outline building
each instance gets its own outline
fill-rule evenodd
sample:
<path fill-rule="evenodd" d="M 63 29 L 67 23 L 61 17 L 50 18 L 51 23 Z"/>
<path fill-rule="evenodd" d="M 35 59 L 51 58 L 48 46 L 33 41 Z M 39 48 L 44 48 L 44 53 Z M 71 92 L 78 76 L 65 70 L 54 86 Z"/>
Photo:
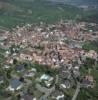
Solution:
<path fill-rule="evenodd" d="M 17 90 L 17 91 L 21 89 L 23 87 L 23 83 L 17 79 L 12 79 L 10 82 L 10 86 L 9 84 L 8 90 L 13 92 Z"/>
<path fill-rule="evenodd" d="M 54 80 L 54 78 L 48 75 L 44 74 L 40 77 L 40 81 L 45 83 L 46 87 L 50 87 L 52 84 Z"/>
<path fill-rule="evenodd" d="M 4 81 L 4 77 L 2 76 L 0 76 L 0 83 L 1 85 Z"/>
<path fill-rule="evenodd" d="M 56 91 L 52 92 L 50 96 L 51 100 L 65 100 L 65 96 L 64 93 L 58 90 L 54 90 Z"/>
<path fill-rule="evenodd" d="M 64 83 L 59 85 L 61 86 L 60 87 L 65 89 L 69 89 L 71 86 L 71 81 L 69 80 L 64 80 Z"/>
<path fill-rule="evenodd" d="M 32 95 L 28 94 L 24 94 L 20 99 L 21 100 L 38 100 Z"/>
<path fill-rule="evenodd" d="M 86 88 L 93 88 L 94 86 L 94 82 L 95 84 L 93 77 L 93 76 L 88 75 L 86 76 L 85 77 L 82 82 L 82 86 Z"/>

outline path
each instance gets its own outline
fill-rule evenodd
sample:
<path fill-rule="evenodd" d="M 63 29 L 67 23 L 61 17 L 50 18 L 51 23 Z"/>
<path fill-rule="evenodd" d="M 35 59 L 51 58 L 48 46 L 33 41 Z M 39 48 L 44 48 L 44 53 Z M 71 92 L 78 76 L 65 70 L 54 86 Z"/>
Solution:
<path fill-rule="evenodd" d="M 72 100 L 76 100 L 79 92 L 80 92 L 80 83 L 77 83 L 77 87 L 72 99 Z"/>

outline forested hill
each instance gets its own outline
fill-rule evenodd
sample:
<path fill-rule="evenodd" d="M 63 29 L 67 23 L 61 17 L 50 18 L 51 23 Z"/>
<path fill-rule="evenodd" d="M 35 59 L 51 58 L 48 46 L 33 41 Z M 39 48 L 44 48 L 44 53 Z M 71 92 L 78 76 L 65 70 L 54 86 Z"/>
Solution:
<path fill-rule="evenodd" d="M 65 3 L 55 3 L 54 1 L 54 3 L 47 0 L 0 0 L 0 26 L 8 27 L 9 28 L 14 27 L 18 24 L 22 24 L 22 25 L 26 23 L 39 23 L 41 21 L 48 22 L 46 23 L 51 23 L 59 21 L 60 19 L 81 19 L 83 17 L 84 20 L 86 15 L 87 18 L 89 14 L 90 18 L 93 14 L 95 16 L 96 12 L 92 11 L 93 12 L 84 12 L 83 10 L 73 6 L 69 5 L 68 5 Z M 78 18 L 77 17 L 78 15 Z"/>
<path fill-rule="evenodd" d="M 13 27 L 18 24 L 30 23 L 34 22 L 38 22 L 43 21 L 48 23 L 55 22 L 61 19 L 61 18 L 64 19 L 71 19 L 76 18 L 74 17 L 78 14 L 81 14 L 82 11 L 79 9 L 75 7 L 69 6 L 62 4 L 54 4 L 54 3 L 43 0 L 34 0 L 33 2 L 29 0 L 28 1 L 26 0 L 4 0 L 7 2 L 0 2 L 1 6 L 0 7 L 0 25 L 7 27 Z"/>
<path fill-rule="evenodd" d="M 74 4 L 78 5 L 76 4 L 83 5 L 92 5 L 90 4 L 95 5 L 93 4 L 97 5 L 96 4 L 98 5 L 98 0 L 49 0 L 47 1 L 59 2 L 71 4 Z"/>

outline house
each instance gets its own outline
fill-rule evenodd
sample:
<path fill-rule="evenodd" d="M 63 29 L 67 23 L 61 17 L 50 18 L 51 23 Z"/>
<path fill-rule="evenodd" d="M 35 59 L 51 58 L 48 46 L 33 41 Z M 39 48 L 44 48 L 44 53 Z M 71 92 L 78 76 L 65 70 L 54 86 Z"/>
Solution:
<path fill-rule="evenodd" d="M 71 81 L 69 80 L 64 80 L 64 83 L 60 85 L 62 87 L 60 88 L 69 89 L 71 86 Z"/>
<path fill-rule="evenodd" d="M 8 65 L 4 65 L 5 70 L 6 69 L 8 69 L 12 66 Z"/>
<path fill-rule="evenodd" d="M 73 73 L 75 78 L 76 76 L 76 78 L 80 76 L 80 71 L 79 70 L 75 70 L 74 68 Z"/>
<path fill-rule="evenodd" d="M 54 80 L 54 78 L 46 74 L 44 74 L 40 77 L 40 81 L 45 83 L 46 87 L 50 87 L 52 84 Z"/>
<path fill-rule="evenodd" d="M 20 60 L 25 60 L 32 61 L 32 56 L 28 54 L 22 54 L 24 53 L 20 54 Z"/>
<path fill-rule="evenodd" d="M 22 82 L 17 79 L 12 79 L 10 82 L 10 84 L 8 88 L 8 90 L 13 92 L 17 90 L 20 90 L 23 86 Z"/>
<path fill-rule="evenodd" d="M 20 65 L 16 65 L 16 70 L 17 72 L 21 72 L 25 71 L 24 65 L 22 64 L 18 64 Z"/>
<path fill-rule="evenodd" d="M 36 68 L 33 68 L 29 69 L 29 70 L 24 72 L 24 77 L 29 77 L 33 78 L 35 75 L 37 71 Z"/>
<path fill-rule="evenodd" d="M 13 64 L 13 59 L 10 59 L 9 62 L 9 64 Z"/>
<path fill-rule="evenodd" d="M 60 71 L 59 73 L 59 77 L 63 79 L 70 79 L 71 75 L 72 74 L 68 71 L 67 70 L 63 71 L 62 72 Z"/>
<path fill-rule="evenodd" d="M 40 78 L 40 80 L 49 80 L 47 81 L 52 80 L 53 80 L 53 77 L 50 76 L 46 74 L 43 74 Z"/>
<path fill-rule="evenodd" d="M 33 78 L 34 77 L 36 73 L 36 69 L 32 68 L 31 70 L 26 72 L 25 74 L 24 72 L 24 77 L 32 77 Z"/>
<path fill-rule="evenodd" d="M 0 83 L 1 85 L 4 81 L 4 77 L 2 76 L 0 76 Z"/>
<path fill-rule="evenodd" d="M 29 94 L 25 94 L 19 99 L 22 100 L 38 100 L 36 98 Z"/>
<path fill-rule="evenodd" d="M 64 93 L 58 90 L 55 90 L 55 91 L 51 93 L 50 98 L 51 96 L 51 100 L 65 100 L 65 96 Z"/>
<path fill-rule="evenodd" d="M 85 54 L 85 56 L 90 58 L 97 59 L 98 54 L 97 53 L 96 51 L 92 50 L 91 50 Z"/>
<path fill-rule="evenodd" d="M 94 86 L 94 80 L 92 76 L 88 75 L 83 79 L 82 84 L 82 86 L 86 88 L 93 88 Z"/>
<path fill-rule="evenodd" d="M 8 56 L 10 53 L 11 52 L 7 50 L 5 53 L 5 57 L 9 57 Z"/>
<path fill-rule="evenodd" d="M 73 70 L 74 77 L 76 77 L 76 78 L 80 76 L 79 66 L 75 66 Z"/>

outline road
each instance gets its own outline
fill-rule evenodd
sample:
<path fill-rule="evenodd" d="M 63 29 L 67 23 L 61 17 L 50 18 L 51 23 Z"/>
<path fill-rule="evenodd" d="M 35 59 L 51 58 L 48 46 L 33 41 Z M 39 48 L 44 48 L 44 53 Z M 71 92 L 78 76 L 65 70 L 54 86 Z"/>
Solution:
<path fill-rule="evenodd" d="M 72 99 L 72 100 L 76 100 L 79 92 L 80 92 L 80 83 L 77 83 L 77 87 Z"/>

